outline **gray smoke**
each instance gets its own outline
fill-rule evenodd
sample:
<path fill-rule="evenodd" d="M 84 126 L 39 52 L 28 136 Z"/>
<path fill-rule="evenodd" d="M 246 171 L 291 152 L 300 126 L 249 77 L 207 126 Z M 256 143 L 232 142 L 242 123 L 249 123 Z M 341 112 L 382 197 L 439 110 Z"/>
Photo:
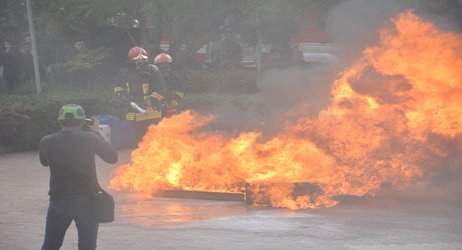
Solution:
<path fill-rule="evenodd" d="M 296 66 L 285 69 L 274 69 L 265 71 L 258 85 L 261 90 L 255 99 L 265 107 L 266 113 L 251 117 L 261 119 L 265 125 L 265 132 L 276 132 L 288 121 L 287 112 L 296 107 L 308 103 L 307 110 L 301 114 L 313 116 L 330 104 L 330 88 L 337 75 L 353 61 L 360 57 L 362 52 L 365 48 L 375 44 L 379 41 L 379 30 L 389 19 L 406 8 L 398 5 L 393 1 L 365 0 L 344 1 L 332 9 L 328 14 L 326 20 L 326 31 L 333 39 L 332 43 L 335 44 L 334 55 L 338 60 L 327 64 L 321 63 L 302 68 Z"/>
<path fill-rule="evenodd" d="M 321 110 L 325 109 L 330 103 L 330 92 L 331 84 L 339 71 L 336 65 L 321 64 L 309 66 L 308 68 L 301 68 L 297 66 L 290 67 L 283 69 L 274 69 L 266 70 L 258 81 L 257 84 L 260 90 L 257 94 L 248 96 L 235 96 L 213 107 L 212 112 L 218 119 L 207 129 L 231 131 L 234 135 L 243 131 L 256 130 L 264 132 L 264 135 L 270 137 L 279 132 L 286 122 L 290 122 L 287 112 L 297 108 L 297 114 L 304 116 L 314 116 Z M 306 103 L 301 110 L 296 107 Z"/>
<path fill-rule="evenodd" d="M 318 64 L 303 68 L 294 66 L 286 69 L 276 69 L 265 72 L 262 79 L 257 83 L 261 91 L 256 97 L 259 103 L 262 103 L 268 111 L 265 115 L 265 122 L 267 126 L 267 132 L 277 132 L 286 122 L 290 122 L 286 114 L 296 107 L 298 115 L 307 116 L 314 116 L 320 111 L 328 107 L 330 103 L 330 93 L 331 85 L 340 69 L 335 64 Z M 303 109 L 299 107 L 303 104 Z"/>
<path fill-rule="evenodd" d="M 326 31 L 333 39 L 333 41 L 339 45 L 339 56 L 345 64 L 350 64 L 353 60 L 357 59 L 365 48 L 377 43 L 379 40 L 379 30 L 396 14 L 405 10 L 407 6 L 399 6 L 396 1 L 388 0 L 351 0 L 349 1 L 343 1 L 329 12 L 326 21 Z"/>

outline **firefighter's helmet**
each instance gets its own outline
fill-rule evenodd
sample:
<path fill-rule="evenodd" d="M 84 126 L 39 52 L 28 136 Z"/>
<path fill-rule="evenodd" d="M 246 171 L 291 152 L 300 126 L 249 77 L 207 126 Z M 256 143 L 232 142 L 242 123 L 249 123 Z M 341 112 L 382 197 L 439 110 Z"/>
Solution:
<path fill-rule="evenodd" d="M 128 53 L 128 58 L 130 62 L 133 61 L 143 61 L 147 60 L 148 56 L 148 54 L 144 48 L 136 46 L 132 48 L 131 48 Z"/>
<path fill-rule="evenodd" d="M 80 106 L 75 104 L 68 104 L 66 105 L 61 107 L 59 112 L 58 119 L 60 121 L 68 119 L 83 120 L 86 118 L 84 109 Z"/>
<path fill-rule="evenodd" d="M 169 54 L 165 53 L 160 53 L 160 54 L 156 56 L 154 60 L 154 64 L 163 63 L 172 63 L 172 58 Z"/>

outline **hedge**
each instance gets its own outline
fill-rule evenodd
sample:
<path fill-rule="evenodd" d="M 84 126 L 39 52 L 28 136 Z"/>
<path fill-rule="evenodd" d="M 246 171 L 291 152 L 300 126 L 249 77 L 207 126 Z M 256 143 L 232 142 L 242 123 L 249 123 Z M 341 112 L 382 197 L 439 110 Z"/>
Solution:
<path fill-rule="evenodd" d="M 117 114 L 122 111 L 117 108 L 121 106 L 115 97 L 105 95 L 101 93 L 96 94 L 92 93 L 91 95 L 83 96 L 57 95 L 15 95 L 1 96 L 0 103 L 0 145 L 7 146 L 11 150 L 21 150 L 36 149 L 40 138 L 45 135 L 59 130 L 59 125 L 57 121 L 58 110 L 63 105 L 70 103 L 80 104 L 85 110 L 88 116 L 99 114 Z"/>

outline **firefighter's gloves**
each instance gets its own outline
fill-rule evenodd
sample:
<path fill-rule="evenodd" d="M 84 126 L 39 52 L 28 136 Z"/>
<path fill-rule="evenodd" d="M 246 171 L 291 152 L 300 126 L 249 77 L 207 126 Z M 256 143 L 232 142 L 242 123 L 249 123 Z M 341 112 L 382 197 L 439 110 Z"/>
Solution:
<path fill-rule="evenodd" d="M 137 111 L 138 112 L 144 115 L 147 115 L 148 114 L 147 110 L 144 109 L 140 107 L 137 103 L 133 102 L 130 102 L 130 107 Z"/>

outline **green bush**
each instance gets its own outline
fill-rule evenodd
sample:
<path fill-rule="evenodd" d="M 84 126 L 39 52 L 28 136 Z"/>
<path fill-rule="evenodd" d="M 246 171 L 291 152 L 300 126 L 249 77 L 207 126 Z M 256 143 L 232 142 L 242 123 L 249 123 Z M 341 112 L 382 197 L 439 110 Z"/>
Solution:
<path fill-rule="evenodd" d="M 36 149 L 41 138 L 45 135 L 59 130 L 59 126 L 57 122 L 57 116 L 60 106 L 71 103 L 79 104 L 86 110 L 87 116 L 99 114 L 109 114 L 116 115 L 121 113 L 119 101 L 111 95 L 109 96 L 102 93 L 92 94 L 84 96 L 56 95 L 9 95 L 0 96 L 0 145 L 15 150 L 21 150 Z"/>

